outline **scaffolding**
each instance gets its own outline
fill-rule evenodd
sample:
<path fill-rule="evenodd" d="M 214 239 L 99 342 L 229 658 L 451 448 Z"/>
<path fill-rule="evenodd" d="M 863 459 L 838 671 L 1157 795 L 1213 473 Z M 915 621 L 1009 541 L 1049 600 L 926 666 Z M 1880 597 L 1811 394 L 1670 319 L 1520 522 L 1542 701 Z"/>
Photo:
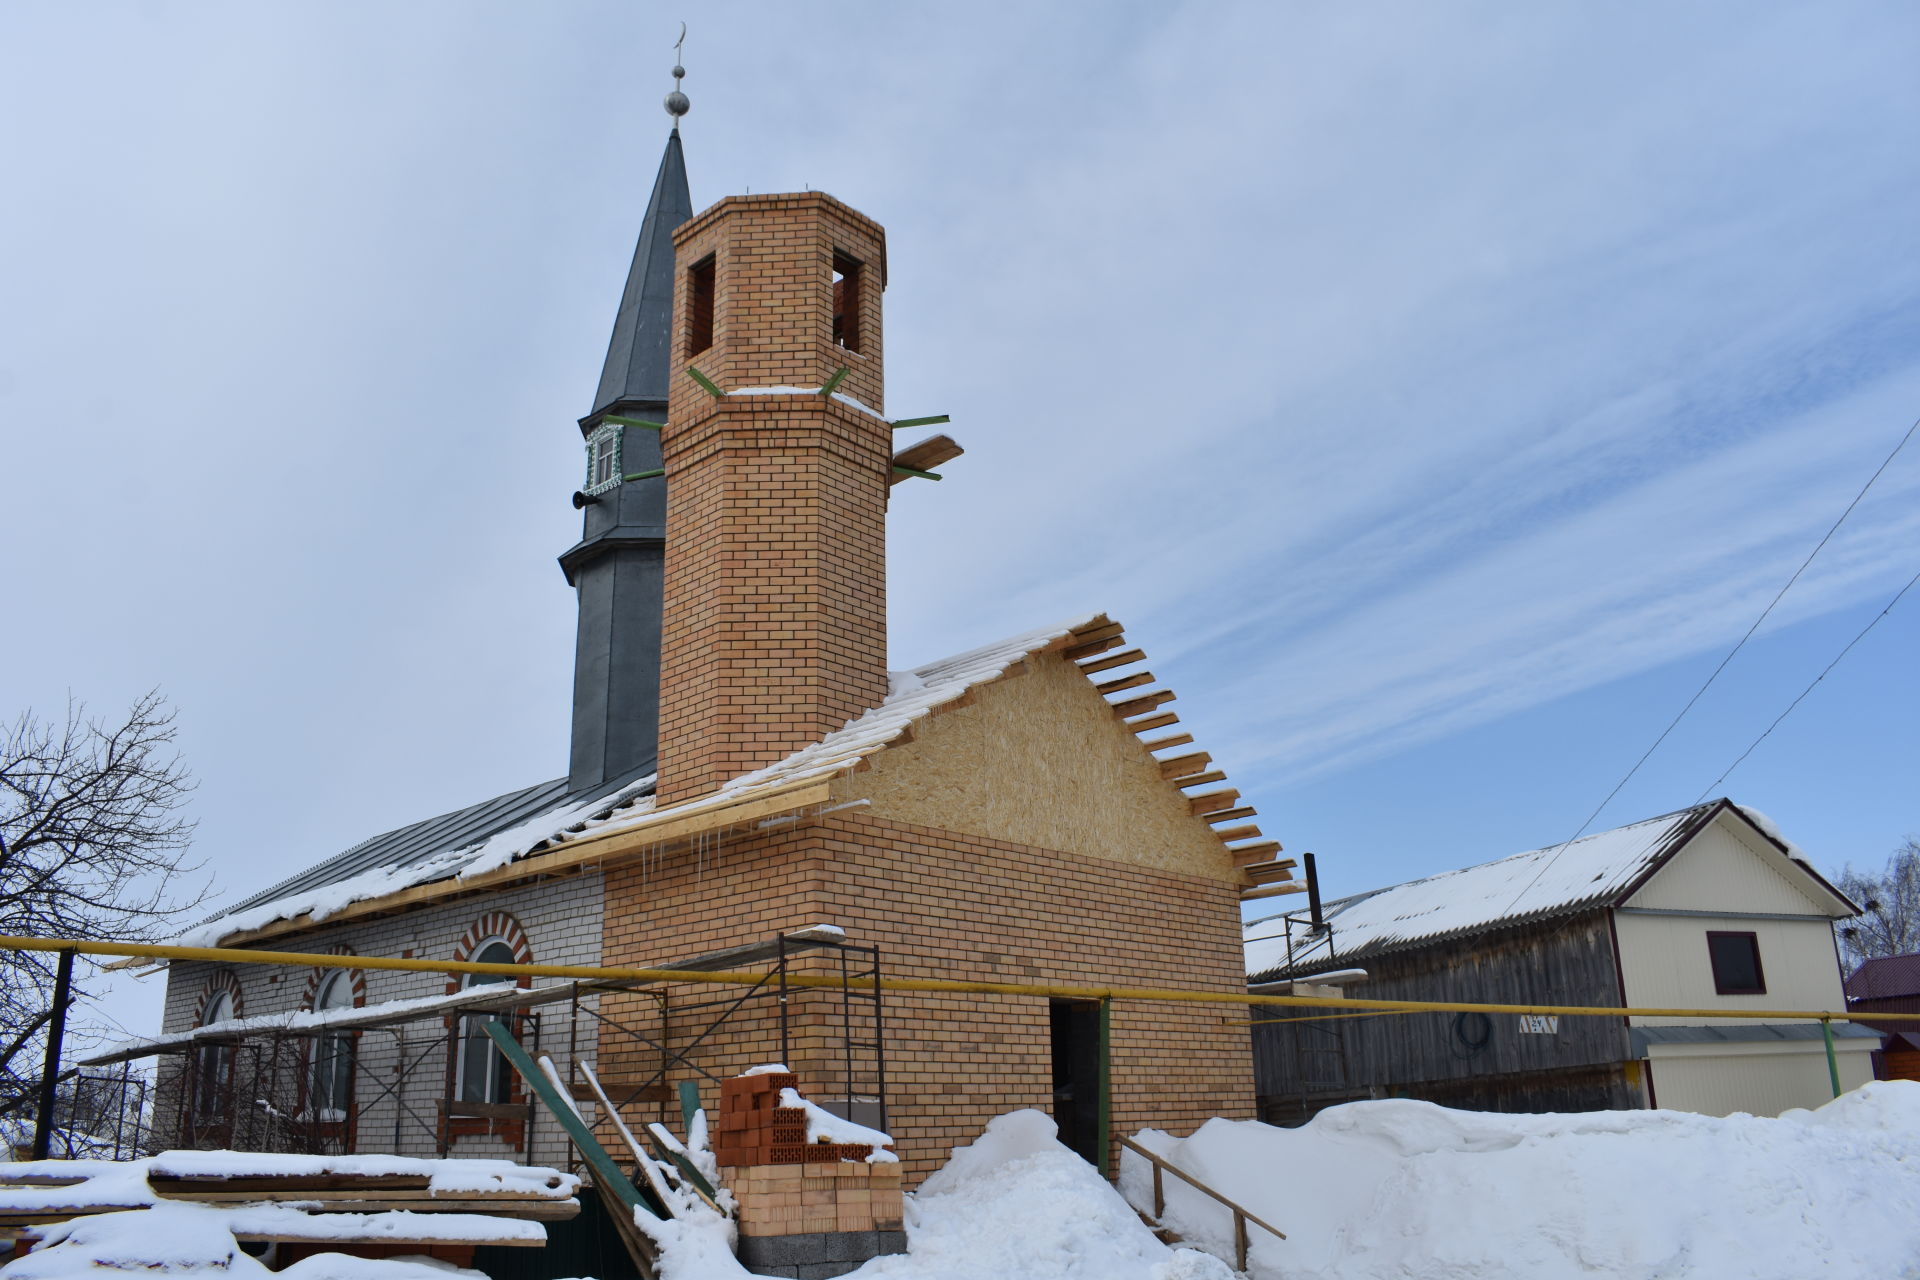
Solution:
<path fill-rule="evenodd" d="M 93 1068 L 153 1056 L 173 1060 L 159 1072 L 154 1139 L 164 1146 L 323 1155 L 367 1151 L 447 1156 L 460 1138 L 487 1135 L 535 1158 L 537 1145 L 575 1168 L 577 1155 L 511 1073 L 466 1064 L 463 1054 L 498 1052 L 479 1045 L 484 1021 L 503 1021 L 532 1057 L 565 1058 L 557 1066 L 577 1103 L 598 1101 L 582 1070 L 618 1045 L 620 1061 L 640 1067 L 623 1075 L 598 1075 L 613 1108 L 624 1114 L 654 1106 L 659 1122 L 671 1119 L 680 1082 L 720 1080 L 697 1056 L 719 1030 L 758 1009 L 770 1025 L 755 1053 L 785 1061 L 802 1042 L 840 1078 L 819 1080 L 810 1092 L 820 1104 L 860 1122 L 886 1122 L 886 1082 L 880 949 L 847 942 L 838 930 L 812 929 L 677 961 L 670 968 L 682 972 L 724 972 L 765 967 L 757 982 L 715 999 L 704 986 L 678 998 L 672 985 L 658 980 L 572 980 L 539 987 L 493 983 L 428 997 L 334 1010 L 255 1016 L 128 1045 L 86 1060 Z M 801 964 L 838 976 L 831 988 L 792 980 Z"/>

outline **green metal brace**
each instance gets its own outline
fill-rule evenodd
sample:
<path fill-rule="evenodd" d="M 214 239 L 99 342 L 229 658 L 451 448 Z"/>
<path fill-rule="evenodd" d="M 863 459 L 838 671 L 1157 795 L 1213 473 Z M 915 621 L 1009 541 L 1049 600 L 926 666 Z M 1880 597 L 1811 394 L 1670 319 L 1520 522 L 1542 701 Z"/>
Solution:
<path fill-rule="evenodd" d="M 663 468 L 642 472 L 625 474 L 621 478 L 624 483 L 662 476 L 666 473 Z"/>
<path fill-rule="evenodd" d="M 936 472 L 916 469 L 896 464 L 891 469 L 895 473 L 931 480 L 939 481 L 944 478 Z"/>
<path fill-rule="evenodd" d="M 615 415 L 607 415 L 601 421 L 626 426 L 636 427 L 659 431 L 663 430 L 665 424 L 657 422 L 646 420 Z"/>
<path fill-rule="evenodd" d="M 849 367 L 841 366 L 827 381 L 820 389 L 819 394 L 821 398 L 827 398 L 831 396 L 849 372 Z"/>
<path fill-rule="evenodd" d="M 717 387 L 709 378 L 696 368 L 689 366 L 687 370 L 688 375 L 705 391 L 717 400 L 724 399 L 726 394 Z"/>
<path fill-rule="evenodd" d="M 921 426 L 950 423 L 951 419 L 949 415 L 937 415 L 892 421 L 888 425 L 895 430 Z"/>

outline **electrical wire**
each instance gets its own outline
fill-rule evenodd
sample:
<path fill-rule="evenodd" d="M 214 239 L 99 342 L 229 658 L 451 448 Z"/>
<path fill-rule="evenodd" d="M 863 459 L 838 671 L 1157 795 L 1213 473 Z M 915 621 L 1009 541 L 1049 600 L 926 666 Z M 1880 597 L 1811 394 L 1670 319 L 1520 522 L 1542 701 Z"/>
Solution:
<path fill-rule="evenodd" d="M 1878 480 L 1920 429 L 1920 418 L 1917 418 L 1781 588 L 1760 613 L 1740 639 L 1720 661 L 1706 679 L 1653 742 L 1589 815 L 1574 834 L 1554 848 L 1508 904 L 1509 909 L 1524 896 L 1567 847 L 1584 835 L 1594 822 L 1693 708 L 1764 622 Z"/>
<path fill-rule="evenodd" d="M 1697 804 L 1719 789 L 1722 784 L 1799 704 L 1878 623 L 1886 617 L 1908 591 L 1920 582 L 1920 573 L 1916 573 L 1893 597 L 1847 644 L 1840 652 L 1788 705 L 1774 720 L 1713 783 L 1709 785 L 1693 803 Z"/>

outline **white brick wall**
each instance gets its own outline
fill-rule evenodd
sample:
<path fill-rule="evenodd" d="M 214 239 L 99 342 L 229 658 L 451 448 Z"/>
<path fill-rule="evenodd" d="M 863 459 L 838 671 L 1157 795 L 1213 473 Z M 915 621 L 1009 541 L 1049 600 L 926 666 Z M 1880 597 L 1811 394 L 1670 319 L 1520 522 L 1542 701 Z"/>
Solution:
<path fill-rule="evenodd" d="M 343 946 L 358 955 L 452 959 L 461 937 L 482 914 L 502 911 L 518 919 L 537 963 L 597 965 L 601 958 L 602 880 L 597 872 L 548 881 L 365 922 L 319 927 L 310 933 L 274 940 L 273 950 L 322 952 Z M 393 1030 L 366 1031 L 358 1037 L 356 1148 L 412 1155 L 435 1155 L 435 1126 L 447 1084 L 446 1029 L 436 1017 Z M 242 1015 L 305 1008 L 313 968 L 222 964 L 177 961 L 170 967 L 163 1027 L 168 1033 L 190 1028 L 213 973 L 224 967 L 240 982 Z M 564 1136 L 542 1109 L 537 1109 L 530 1153 L 514 1149 L 498 1137 L 468 1134 L 455 1139 L 451 1154 L 476 1157 L 497 1156 L 565 1167 L 570 1155 Z M 445 993 L 450 974 L 363 969 L 367 1004 Z M 160 1144 L 173 1146 L 179 1139 L 177 1090 L 167 1087 L 180 1072 L 181 1060 L 169 1054 L 160 1064 Z M 568 1006 L 563 1002 L 543 1010 L 541 1046 L 563 1065 L 568 1053 Z M 596 1024 L 582 1015 L 577 1055 L 592 1062 L 597 1036 Z M 397 1077 L 403 1055 L 412 1066 L 389 1096 L 373 1096 Z M 235 1098 L 247 1091 L 245 1067 Z"/>

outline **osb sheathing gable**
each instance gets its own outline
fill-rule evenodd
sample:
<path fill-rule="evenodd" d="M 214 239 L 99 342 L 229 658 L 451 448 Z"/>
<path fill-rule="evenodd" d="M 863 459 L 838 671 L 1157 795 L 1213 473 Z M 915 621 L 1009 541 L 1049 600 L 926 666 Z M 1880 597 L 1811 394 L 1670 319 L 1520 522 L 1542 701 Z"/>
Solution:
<path fill-rule="evenodd" d="M 1057 653 L 1043 653 L 1026 660 L 1026 671 L 974 689 L 966 705 L 948 708 L 916 724 L 912 739 L 873 754 L 867 767 L 835 782 L 836 801 L 867 799 L 876 817 L 1227 881 L 1238 880 L 1232 860 L 1206 823 L 1189 815 L 1187 797 L 1161 777 L 1158 763 L 1110 708 L 1082 671 Z"/>

